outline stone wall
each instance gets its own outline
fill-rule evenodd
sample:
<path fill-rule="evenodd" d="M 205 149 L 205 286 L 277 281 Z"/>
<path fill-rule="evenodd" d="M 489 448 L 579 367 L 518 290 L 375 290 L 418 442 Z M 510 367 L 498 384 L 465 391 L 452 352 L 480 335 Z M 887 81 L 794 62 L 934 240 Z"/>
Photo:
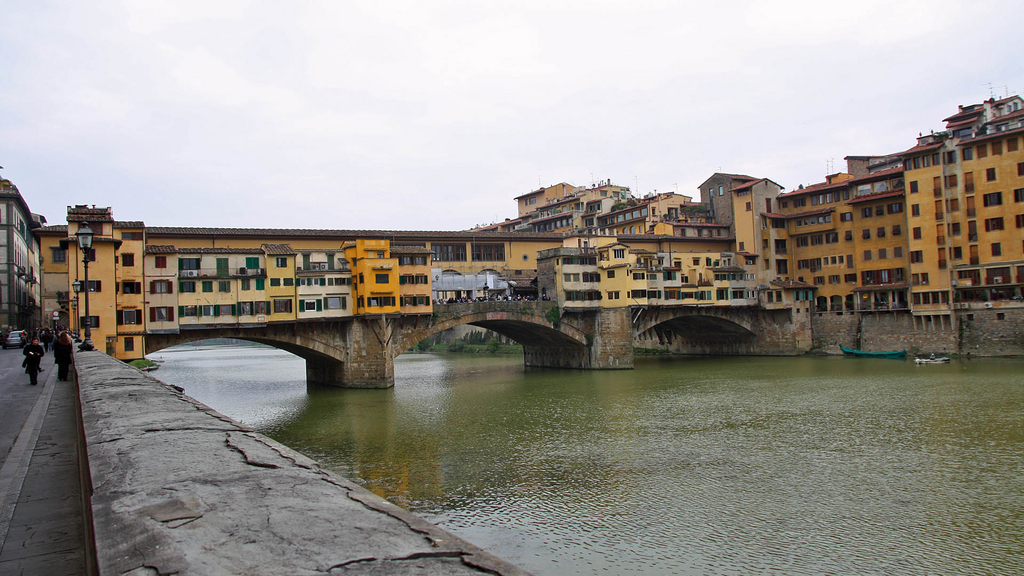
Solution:
<path fill-rule="evenodd" d="M 824 312 L 820 313 L 814 312 L 811 317 L 811 325 L 813 336 L 813 348 L 831 353 L 841 353 L 839 347 L 840 345 L 853 349 L 860 349 L 859 332 L 860 325 L 859 316 L 855 313 L 845 313 L 839 314 L 831 312 Z"/>
<path fill-rule="evenodd" d="M 839 346 L 875 352 L 897 350 L 906 350 L 908 354 L 925 354 L 932 353 L 953 354 L 958 352 L 958 337 L 955 317 L 937 315 L 932 317 L 914 316 L 908 311 L 852 314 L 814 313 L 812 320 L 815 348 L 834 354 L 840 354 Z"/>
<path fill-rule="evenodd" d="M 366 574 L 526 574 L 521 570 L 395 506 L 346 479 L 321 469 L 315 462 L 225 416 L 101 352 L 76 353 L 81 411 L 92 491 L 91 502 L 98 565 L 100 574 L 193 574 L 216 575 L 251 574 L 321 574 L 351 571 Z"/>
<path fill-rule="evenodd" d="M 966 354 L 986 356 L 1024 355 L 1024 309 L 1018 308 L 984 309 L 959 312 L 961 340 L 961 353 Z"/>

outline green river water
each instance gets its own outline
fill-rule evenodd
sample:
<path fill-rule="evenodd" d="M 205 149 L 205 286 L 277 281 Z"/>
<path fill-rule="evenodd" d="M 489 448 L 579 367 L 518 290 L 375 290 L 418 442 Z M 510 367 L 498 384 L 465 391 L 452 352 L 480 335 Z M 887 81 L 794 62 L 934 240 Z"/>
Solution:
<path fill-rule="evenodd" d="M 921 574 L 1024 574 L 1024 360 L 976 360 L 918 367 L 907 361 L 822 357 L 662 358 L 638 359 L 633 371 L 524 371 L 521 357 L 403 355 L 396 363 L 393 390 L 309 389 L 305 387 L 303 361 L 279 350 L 245 347 L 167 349 L 150 357 L 165 362 L 155 375 L 203 402 L 304 453 L 393 502 L 536 574 Z"/>

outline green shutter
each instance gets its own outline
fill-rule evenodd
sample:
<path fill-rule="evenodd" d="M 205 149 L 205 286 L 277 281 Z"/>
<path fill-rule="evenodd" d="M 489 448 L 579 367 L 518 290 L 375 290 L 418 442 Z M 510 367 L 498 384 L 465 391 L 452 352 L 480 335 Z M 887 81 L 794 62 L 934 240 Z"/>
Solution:
<path fill-rule="evenodd" d="M 220 313 L 220 306 L 218 305 L 214 305 L 213 308 L 213 316 L 218 317 L 219 317 Z"/>
<path fill-rule="evenodd" d="M 259 279 L 256 279 L 256 290 L 264 290 L 265 288 L 265 279 L 261 278 L 257 278 Z"/>
<path fill-rule="evenodd" d="M 233 316 L 237 316 L 237 305 L 235 304 L 231 304 L 231 315 Z"/>
<path fill-rule="evenodd" d="M 302 256 L 303 268 L 304 270 L 308 270 L 310 267 L 310 255 L 308 254 L 303 254 Z"/>
<path fill-rule="evenodd" d="M 266 311 L 267 315 L 269 315 L 273 314 L 272 302 L 268 300 L 267 302 L 266 300 Z"/>
<path fill-rule="evenodd" d="M 178 314 L 179 318 L 183 317 L 184 315 L 184 306 L 178 306 Z"/>
<path fill-rule="evenodd" d="M 399 278 L 399 284 L 402 285 L 406 284 L 406 276 L 404 275 L 400 275 Z"/>
<path fill-rule="evenodd" d="M 317 312 L 321 312 L 323 310 L 322 301 L 318 298 L 315 305 L 316 309 Z"/>
<path fill-rule="evenodd" d="M 178 258 L 178 268 L 179 270 L 183 270 L 184 269 L 183 260 L 182 258 Z"/>
<path fill-rule="evenodd" d="M 201 305 L 197 305 L 197 316 L 201 317 L 204 316 L 203 311 L 204 311 L 204 307 Z"/>
<path fill-rule="evenodd" d="M 259 257 L 246 257 L 246 268 L 252 268 L 254 269 L 259 267 Z"/>
<path fill-rule="evenodd" d="M 346 308 L 347 310 L 347 299 L 344 295 L 341 298 L 341 309 L 345 310 Z"/>

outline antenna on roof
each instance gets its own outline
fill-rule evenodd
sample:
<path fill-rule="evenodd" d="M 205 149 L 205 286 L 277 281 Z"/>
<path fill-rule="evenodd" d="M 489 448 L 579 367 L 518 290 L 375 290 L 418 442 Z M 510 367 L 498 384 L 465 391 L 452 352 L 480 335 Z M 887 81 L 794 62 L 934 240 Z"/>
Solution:
<path fill-rule="evenodd" d="M 991 82 L 986 83 L 984 84 L 987 85 L 989 89 L 990 94 L 990 98 L 993 98 L 994 100 L 994 94 L 993 87 Z"/>

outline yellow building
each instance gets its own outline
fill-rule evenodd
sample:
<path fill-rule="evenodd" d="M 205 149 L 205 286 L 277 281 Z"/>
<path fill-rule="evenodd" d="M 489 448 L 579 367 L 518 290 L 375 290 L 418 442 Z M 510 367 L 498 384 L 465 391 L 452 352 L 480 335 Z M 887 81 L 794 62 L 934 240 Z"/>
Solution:
<path fill-rule="evenodd" d="M 274 243 L 263 244 L 262 248 L 266 258 L 266 271 L 267 277 L 266 294 L 269 301 L 268 308 L 268 322 L 291 322 L 296 320 L 296 288 L 295 284 L 296 276 L 296 253 L 289 244 Z"/>
<path fill-rule="evenodd" d="M 399 302 L 401 314 L 430 314 L 433 310 L 433 299 L 431 287 L 431 259 L 432 251 L 424 247 L 404 246 L 390 246 L 390 255 L 398 261 Z"/>
<path fill-rule="evenodd" d="M 352 242 L 346 242 L 343 246 L 345 257 L 351 264 L 354 296 L 356 302 L 355 313 L 360 315 L 373 314 L 398 314 L 399 308 L 398 259 L 390 256 L 390 242 L 384 239 L 358 239 Z"/>
<path fill-rule="evenodd" d="M 144 331 L 145 326 L 141 312 L 136 319 L 134 310 L 128 314 L 133 324 L 123 324 L 125 316 L 124 309 L 118 307 L 118 250 L 122 242 L 115 234 L 115 223 L 110 208 L 93 208 L 85 206 L 76 206 L 68 208 L 67 221 L 68 236 L 60 242 L 60 247 L 68 250 L 69 283 L 81 280 L 83 285 L 78 312 L 79 318 L 78 326 L 84 330 L 88 324 L 91 328 L 91 338 L 96 348 L 112 355 L 123 352 L 123 342 L 119 347 L 118 334 L 124 332 Z M 85 269 L 81 252 L 76 240 L 77 232 L 86 223 L 94 235 L 89 256 L 89 281 L 85 282 Z M 85 314 L 85 291 L 89 292 L 89 315 Z"/>

